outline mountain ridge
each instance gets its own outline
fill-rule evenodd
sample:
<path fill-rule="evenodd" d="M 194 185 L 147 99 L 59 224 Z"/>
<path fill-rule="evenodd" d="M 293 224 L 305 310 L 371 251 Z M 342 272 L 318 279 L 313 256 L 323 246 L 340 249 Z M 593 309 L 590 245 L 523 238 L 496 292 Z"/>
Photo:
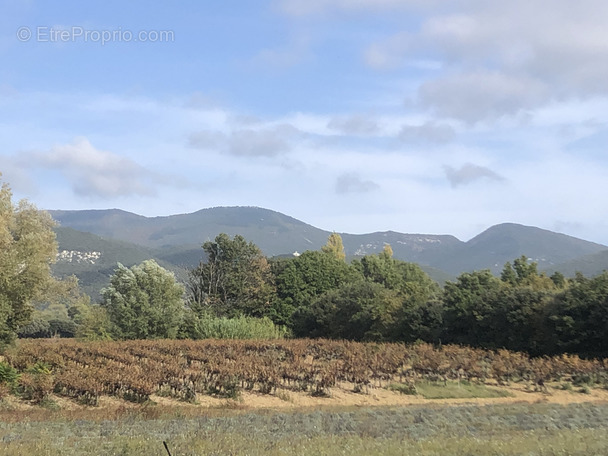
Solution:
<path fill-rule="evenodd" d="M 108 244 L 107 248 L 113 252 L 112 261 L 120 257 L 120 250 L 110 245 L 115 241 L 126 243 L 122 250 L 129 261 L 120 261 L 126 264 L 142 257 L 143 252 L 175 269 L 192 267 L 203 259 L 202 244 L 223 232 L 231 236 L 238 234 L 255 243 L 269 257 L 321 249 L 331 233 L 279 212 L 251 206 L 226 206 L 202 209 L 192 213 L 153 217 L 147 217 L 118 209 L 71 211 L 48 211 L 60 224 L 60 229 L 67 228 L 95 235 Z M 420 264 L 438 281 L 451 280 L 463 272 L 488 268 L 497 275 L 506 262 L 524 255 L 539 263 L 540 270 L 553 270 L 561 265 L 577 265 L 586 258 L 592 259 L 593 265 L 586 272 L 599 273 L 608 266 L 608 246 L 543 229 L 511 222 L 505 222 L 491 227 L 465 242 L 449 234 L 400 233 L 392 230 L 361 234 L 341 233 L 346 253 L 351 258 L 381 252 L 386 244 L 390 244 L 395 258 Z M 68 232 L 59 240 L 60 250 L 79 251 Z M 90 238 L 91 244 L 102 242 L 96 238 Z"/>

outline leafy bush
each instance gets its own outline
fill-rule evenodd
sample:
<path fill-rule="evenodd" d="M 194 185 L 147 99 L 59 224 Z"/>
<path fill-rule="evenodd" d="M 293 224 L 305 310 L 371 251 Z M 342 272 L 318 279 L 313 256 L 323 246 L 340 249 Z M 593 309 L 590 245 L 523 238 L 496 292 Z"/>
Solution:
<path fill-rule="evenodd" d="M 258 318 L 242 316 L 234 318 L 218 317 L 210 315 L 204 315 L 201 317 L 192 316 L 184 324 L 182 335 L 185 338 L 198 339 L 281 339 L 287 337 L 288 333 L 287 328 L 274 324 L 268 317 Z"/>
<path fill-rule="evenodd" d="M 17 333 L 20 338 L 46 338 L 51 336 L 50 325 L 47 320 L 37 318 L 32 320 L 32 321 L 18 330 Z"/>
<path fill-rule="evenodd" d="M 5 362 L 0 362 L 0 385 L 4 384 L 5 385 L 12 389 L 16 386 L 19 376 L 18 371 L 7 363 Z"/>
<path fill-rule="evenodd" d="M 77 328 L 76 324 L 72 320 L 52 319 L 49 322 L 49 326 L 50 332 L 52 336 L 57 336 L 65 338 L 71 338 L 75 337 Z"/>

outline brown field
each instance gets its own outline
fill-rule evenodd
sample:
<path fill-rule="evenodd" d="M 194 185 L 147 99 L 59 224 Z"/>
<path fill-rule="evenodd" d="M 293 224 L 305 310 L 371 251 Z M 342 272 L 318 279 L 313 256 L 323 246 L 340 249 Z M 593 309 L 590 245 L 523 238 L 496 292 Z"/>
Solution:
<path fill-rule="evenodd" d="M 19 373 L 11 387 L 0 383 L 0 442 L 2 453 L 11 456 L 46 455 L 165 455 L 163 441 L 168 442 L 173 455 L 231 454 L 236 455 L 331 455 L 338 454 L 427 455 L 573 455 L 608 454 L 608 397 L 606 363 L 602 360 L 582 360 L 575 356 L 533 359 L 523 354 L 504 351 L 493 352 L 453 346 L 434 348 L 430 345 L 368 344 L 319 340 L 247 341 L 163 341 L 85 342 L 58 340 L 21 341 L 1 359 Z"/>
<path fill-rule="evenodd" d="M 583 360 L 575 356 L 533 359 L 524 354 L 502 350 L 495 352 L 455 346 L 444 346 L 438 349 L 426 344 L 411 345 L 366 343 L 320 340 L 246 341 L 174 341 L 81 342 L 73 340 L 21 340 L 16 347 L 5 353 L 4 360 L 22 374 L 15 388 L 17 395 L 4 394 L 2 410 L 34 414 L 46 405 L 45 414 L 57 409 L 66 413 L 103 415 L 154 404 L 168 410 L 179 409 L 190 415 L 223 408 L 283 410 L 322 407 L 355 407 L 439 404 L 449 405 L 466 404 L 552 403 L 559 404 L 608 401 L 606 361 L 602 360 Z M 433 399 L 424 398 L 424 384 L 433 384 L 440 394 Z M 407 395 L 393 390 L 395 385 L 416 388 Z"/>

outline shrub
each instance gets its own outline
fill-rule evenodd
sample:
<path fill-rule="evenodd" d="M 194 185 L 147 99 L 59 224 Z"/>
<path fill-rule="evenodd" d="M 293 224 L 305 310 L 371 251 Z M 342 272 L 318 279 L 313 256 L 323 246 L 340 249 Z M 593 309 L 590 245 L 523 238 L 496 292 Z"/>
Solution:
<path fill-rule="evenodd" d="M 218 317 L 210 315 L 204 315 L 201 317 L 194 317 L 185 322 L 182 334 L 184 338 L 201 339 L 281 339 L 287 337 L 288 333 L 287 328 L 274 324 L 268 317 L 260 318 L 242 316 L 234 318 Z"/>
<path fill-rule="evenodd" d="M 18 330 L 17 333 L 20 338 L 47 338 L 51 336 L 50 326 L 49 322 L 43 319 L 33 319 L 32 321 Z"/>
<path fill-rule="evenodd" d="M 19 377 L 17 370 L 5 362 L 0 362 L 0 384 L 5 384 L 10 387 L 14 387 L 16 384 Z"/>
<path fill-rule="evenodd" d="M 42 403 L 47 399 L 49 394 L 53 391 L 54 381 L 51 369 L 46 363 L 38 362 L 31 367 L 19 377 L 18 384 L 18 389 L 24 399 L 31 400 L 38 404 Z"/>

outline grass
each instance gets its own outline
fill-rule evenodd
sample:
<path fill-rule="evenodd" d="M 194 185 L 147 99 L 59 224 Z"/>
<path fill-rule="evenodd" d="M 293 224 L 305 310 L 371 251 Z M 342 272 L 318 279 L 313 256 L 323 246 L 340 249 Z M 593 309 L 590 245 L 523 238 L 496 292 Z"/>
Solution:
<path fill-rule="evenodd" d="M 452 382 L 447 383 L 439 382 L 416 382 L 416 392 L 426 399 L 447 399 L 470 398 L 490 398 L 509 397 L 512 395 L 508 391 L 496 388 L 492 388 L 484 385 L 467 382 Z"/>
<path fill-rule="evenodd" d="M 604 431 L 595 430 L 552 432 L 524 432 L 495 437 L 480 437 L 441 438 L 418 442 L 403 440 L 398 438 L 384 439 L 362 436 L 346 436 L 301 437 L 289 439 L 270 440 L 244 436 L 240 434 L 225 434 L 213 437 L 201 438 L 194 435 L 183 436 L 169 441 L 168 445 L 172 455 L 223 455 L 276 456 L 290 454 L 309 456 L 347 455 L 354 454 L 398 456 L 406 455 L 429 456 L 485 456 L 490 455 L 513 456 L 517 455 L 570 456 L 584 456 L 604 454 L 608 453 L 608 441 Z M 55 445 L 49 446 L 44 442 L 20 445 L 16 441 L 6 444 L 3 454 L 7 456 L 52 455 L 101 455 L 114 454 L 138 456 L 161 455 L 165 451 L 162 442 L 143 437 L 121 437 L 106 441 L 83 441 L 72 447 L 70 441 L 63 441 L 61 446 Z"/>
<path fill-rule="evenodd" d="M 401 394 L 410 395 L 415 395 L 418 393 L 415 385 L 411 383 L 393 383 L 388 386 L 389 391 L 397 392 Z"/>
<path fill-rule="evenodd" d="M 195 339 L 236 339 L 240 340 L 251 339 L 282 339 L 289 335 L 288 331 L 284 326 L 276 325 L 268 318 L 258 318 L 242 316 L 233 318 L 219 317 L 208 315 L 205 316 L 194 321 L 190 336 Z"/>
<path fill-rule="evenodd" d="M 173 455 L 224 454 L 253 456 L 295 454 L 306 456 L 347 454 L 386 455 L 413 454 L 423 456 L 458 455 L 540 455 L 544 456 L 608 454 L 608 404 L 574 404 L 566 406 L 551 404 L 517 404 L 485 406 L 376 407 L 334 411 L 321 409 L 286 413 L 269 411 L 259 412 L 226 410 L 209 416 L 187 417 L 173 416 L 153 417 L 129 414 L 114 420 L 101 421 L 53 419 L 41 422 L 0 422 L 0 439 L 3 455 L 11 456 L 42 455 L 102 455 L 115 454 L 136 456 L 165 454 L 162 442 L 166 440 Z"/>

